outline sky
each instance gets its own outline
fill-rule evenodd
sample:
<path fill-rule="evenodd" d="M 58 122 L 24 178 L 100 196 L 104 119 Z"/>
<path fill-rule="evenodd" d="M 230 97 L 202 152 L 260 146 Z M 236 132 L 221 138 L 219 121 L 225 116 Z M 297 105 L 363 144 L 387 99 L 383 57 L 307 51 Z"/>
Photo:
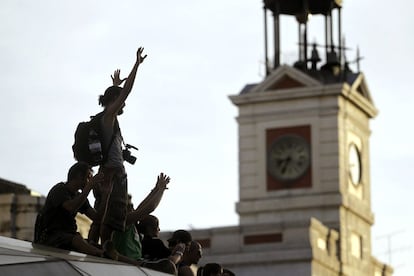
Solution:
<path fill-rule="evenodd" d="M 137 205 L 153 187 L 158 173 L 163 172 L 171 177 L 170 186 L 154 214 L 159 217 L 161 230 L 195 229 L 238 224 L 238 217 L 235 211 L 235 203 L 238 199 L 238 176 L 237 109 L 227 97 L 238 94 L 245 84 L 261 82 L 264 77 L 264 44 L 262 0 L 189 0 L 167 1 L 121 0 L 116 1 L 78 0 L 69 1 L 51 0 L 2 0 L 0 4 L 0 81 L 2 86 L 0 110 L 3 120 L 0 138 L 0 177 L 22 184 L 45 195 L 55 183 L 65 180 L 68 168 L 74 163 L 71 148 L 76 125 L 100 111 L 97 99 L 111 83 L 110 75 L 119 67 L 122 76 L 127 76 L 134 62 L 137 48 L 143 46 L 148 57 L 140 67 L 133 91 L 127 100 L 120 122 L 126 142 L 139 148 L 136 165 L 126 165 L 129 179 L 129 191 Z M 369 1 L 343 0 L 342 22 L 346 45 L 353 49 L 346 52 L 348 59 L 353 60 L 358 46 L 362 57 L 361 66 L 379 114 L 371 123 L 371 172 L 372 208 L 375 215 L 372 237 L 374 256 L 393 265 L 397 276 L 413 275 L 414 267 L 412 197 L 414 190 L 411 180 L 414 163 L 414 131 L 410 123 L 414 113 L 414 95 L 410 91 L 414 47 L 412 10 L 414 2 L 401 0 L 389 1 Z M 292 64 L 296 56 L 297 28 L 286 19 L 287 24 L 282 26 L 282 63 Z M 310 26 L 309 40 L 323 43 L 319 29 Z"/>

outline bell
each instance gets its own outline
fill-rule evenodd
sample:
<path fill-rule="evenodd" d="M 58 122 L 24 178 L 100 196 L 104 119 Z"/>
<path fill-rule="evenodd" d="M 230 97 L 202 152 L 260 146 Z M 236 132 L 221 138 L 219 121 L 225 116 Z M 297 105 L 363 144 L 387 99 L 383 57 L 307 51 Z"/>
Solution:
<path fill-rule="evenodd" d="M 327 53 L 327 61 L 326 63 L 332 66 L 335 65 L 339 65 L 339 61 L 337 55 L 335 51 L 331 51 Z"/>
<path fill-rule="evenodd" d="M 322 60 L 320 59 L 318 51 L 316 47 L 316 45 L 314 42 L 311 53 L 311 57 L 310 57 L 309 61 L 311 61 L 311 66 L 312 70 L 316 70 L 317 68 L 317 63 Z"/>
<path fill-rule="evenodd" d="M 304 24 L 308 21 L 310 17 L 310 13 L 308 11 L 304 11 L 302 12 L 295 15 L 297 16 L 295 16 L 298 23 L 303 24 Z"/>

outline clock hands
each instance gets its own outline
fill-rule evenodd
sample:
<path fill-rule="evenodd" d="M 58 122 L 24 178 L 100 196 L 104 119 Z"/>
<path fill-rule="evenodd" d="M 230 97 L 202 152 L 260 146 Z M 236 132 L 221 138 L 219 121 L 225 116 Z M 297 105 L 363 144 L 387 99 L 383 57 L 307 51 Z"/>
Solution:
<path fill-rule="evenodd" d="M 309 145 L 303 137 L 296 135 L 282 135 L 274 141 L 270 146 L 267 158 L 267 169 L 271 176 L 273 176 L 275 180 L 284 182 L 287 181 L 292 181 L 297 179 L 305 173 L 309 167 L 310 163 L 310 154 Z"/>
<path fill-rule="evenodd" d="M 285 161 L 281 169 L 282 174 L 285 174 L 287 168 L 292 159 L 290 155 L 285 159 Z"/>
<path fill-rule="evenodd" d="M 288 167 L 289 163 L 291 163 L 292 159 L 290 155 L 288 157 L 281 159 L 280 157 L 278 160 L 278 167 L 280 167 L 280 170 L 282 174 L 286 174 L 285 173 Z"/>

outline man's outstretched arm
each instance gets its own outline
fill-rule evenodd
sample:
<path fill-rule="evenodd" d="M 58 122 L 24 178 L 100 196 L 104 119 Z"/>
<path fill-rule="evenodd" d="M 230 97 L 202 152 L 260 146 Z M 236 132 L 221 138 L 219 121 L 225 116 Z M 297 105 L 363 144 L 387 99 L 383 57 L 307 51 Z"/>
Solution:
<path fill-rule="evenodd" d="M 136 57 L 136 61 L 130 73 L 127 78 L 123 87 L 120 94 L 114 102 L 108 106 L 107 110 L 108 114 L 111 114 L 114 118 L 118 113 L 124 104 L 126 99 L 131 91 L 133 87 L 138 68 L 140 64 L 144 61 L 147 55 L 143 56 L 143 52 L 144 48 L 140 46 L 137 51 Z M 113 81 L 114 85 L 119 85 L 124 81 L 119 78 L 119 73 L 120 73 L 119 69 L 115 71 L 113 76 L 111 76 Z"/>
<path fill-rule="evenodd" d="M 157 181 L 155 187 L 138 206 L 134 211 L 130 212 L 127 216 L 127 220 L 126 222 L 128 225 L 136 222 L 140 220 L 147 215 L 154 211 L 159 204 L 164 192 L 167 188 L 167 185 L 170 181 L 170 177 L 169 177 L 163 173 L 159 173 L 161 174 L 157 177 Z"/>

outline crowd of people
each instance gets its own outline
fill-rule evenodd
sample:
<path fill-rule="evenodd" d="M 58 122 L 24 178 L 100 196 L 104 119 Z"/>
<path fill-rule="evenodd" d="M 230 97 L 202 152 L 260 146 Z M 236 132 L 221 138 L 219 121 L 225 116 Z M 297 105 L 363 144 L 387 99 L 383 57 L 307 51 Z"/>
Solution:
<path fill-rule="evenodd" d="M 37 216 L 35 227 L 34 245 L 48 246 L 68 250 L 72 250 L 99 257 L 107 258 L 180 276 L 195 276 L 195 268 L 202 256 L 202 245 L 193 239 L 190 232 L 182 229 L 175 231 L 165 244 L 158 236 L 160 231 L 158 218 L 151 214 L 157 207 L 170 181 L 170 177 L 162 172 L 158 175 L 154 187 L 135 209 L 127 189 L 127 175 L 123 164 L 125 159 L 124 150 L 125 145 L 117 117 L 122 114 L 125 106 L 125 101 L 132 90 L 138 69 L 147 56 L 142 54 L 144 49 L 140 47 L 137 51 L 135 63 L 127 78 L 121 79 L 120 70 L 116 70 L 112 76 L 112 84 L 99 99 L 99 104 L 103 107 L 103 111 L 99 114 L 103 153 L 103 158 L 97 173 L 93 176 L 93 170 L 91 165 L 83 161 L 79 161 L 72 165 L 68 172 L 66 181 L 58 183 L 51 188 L 46 198 L 45 204 Z M 221 275 L 231 276 L 235 274 L 216 263 L 209 263 L 196 269 L 196 275 L 204 276 Z M 83 238 L 77 231 L 76 216 L 78 212 L 86 215 L 92 222 L 87 239 Z M 95 199 L 93 206 L 89 203 L 88 196 L 92 192 Z"/>

